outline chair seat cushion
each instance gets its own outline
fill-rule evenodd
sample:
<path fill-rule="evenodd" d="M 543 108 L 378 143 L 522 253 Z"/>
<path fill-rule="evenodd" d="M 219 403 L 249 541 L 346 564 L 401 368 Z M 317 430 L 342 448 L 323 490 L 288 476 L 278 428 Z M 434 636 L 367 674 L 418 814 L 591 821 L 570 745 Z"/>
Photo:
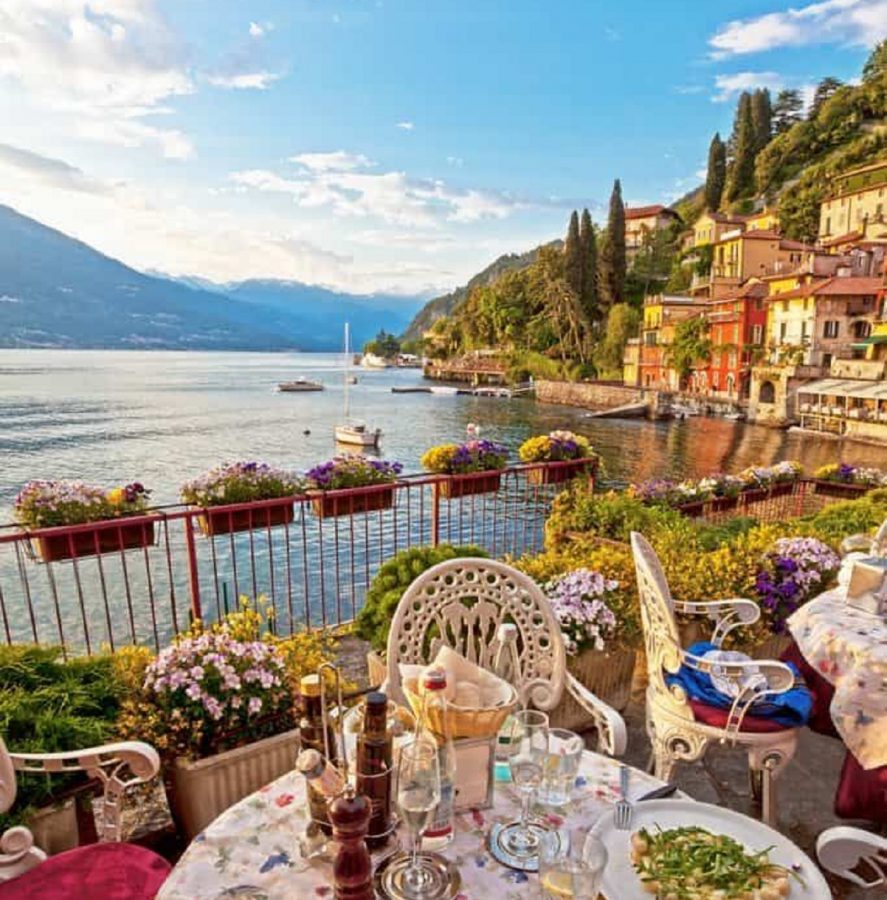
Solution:
<path fill-rule="evenodd" d="M 709 726 L 721 729 L 726 727 L 729 715 L 729 710 L 712 706 L 698 700 L 690 699 L 689 703 L 692 709 L 696 721 Z M 752 733 L 770 733 L 788 730 L 794 726 L 785 725 L 771 718 L 747 715 L 743 719 L 739 732 Z"/>
<path fill-rule="evenodd" d="M 80 847 L 53 856 L 24 874 L 5 882 L 0 882 L 0 900 L 153 900 L 171 870 L 170 864 L 156 853 L 138 846 L 124 843 L 103 843 Z"/>

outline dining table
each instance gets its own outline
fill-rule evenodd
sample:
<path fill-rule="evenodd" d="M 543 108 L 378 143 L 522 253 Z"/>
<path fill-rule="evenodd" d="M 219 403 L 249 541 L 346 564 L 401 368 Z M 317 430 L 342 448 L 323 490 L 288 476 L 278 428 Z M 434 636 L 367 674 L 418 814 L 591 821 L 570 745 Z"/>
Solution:
<path fill-rule="evenodd" d="M 293 770 L 228 809 L 195 838 L 173 870 L 158 895 L 159 900 L 208 900 L 218 898 L 249 898 L 267 900 L 274 898 L 333 898 L 331 861 L 327 858 L 302 858 L 299 837 L 304 832 L 309 818 L 305 779 Z M 486 835 L 495 823 L 505 824 L 519 818 L 520 796 L 508 780 L 496 780 L 491 808 L 458 812 L 454 819 L 454 840 L 442 853 L 458 867 L 461 880 L 457 900 L 526 900 L 528 885 L 538 882 L 538 875 L 510 869 L 496 860 L 486 847 Z M 553 827 L 592 826 L 619 798 L 619 761 L 587 750 L 583 754 L 569 805 L 560 809 L 538 807 L 535 813 Z M 664 783 L 639 769 L 629 768 L 629 799 L 636 799 Z M 407 834 L 399 830 L 396 838 L 403 847 L 409 846 Z"/>

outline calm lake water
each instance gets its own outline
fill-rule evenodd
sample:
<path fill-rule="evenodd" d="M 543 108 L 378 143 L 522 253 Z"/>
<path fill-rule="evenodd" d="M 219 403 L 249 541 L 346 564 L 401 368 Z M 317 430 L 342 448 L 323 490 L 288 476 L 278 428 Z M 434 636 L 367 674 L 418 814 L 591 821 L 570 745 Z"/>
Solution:
<path fill-rule="evenodd" d="M 343 417 L 342 355 L 102 351 L 0 350 L 0 521 L 11 518 L 11 504 L 19 487 L 31 478 L 77 478 L 105 486 L 139 480 L 154 490 L 153 500 L 161 503 L 176 502 L 179 483 L 224 459 L 255 458 L 302 470 L 334 454 L 333 427 Z M 421 452 L 434 443 L 465 439 L 467 423 L 478 423 L 483 436 L 502 441 L 514 450 L 529 434 L 568 427 L 589 437 L 603 456 L 609 478 L 622 481 L 662 475 L 702 475 L 716 470 L 735 471 L 751 464 L 795 457 L 811 467 L 837 459 L 884 466 L 886 453 L 882 449 L 811 438 L 728 421 L 697 418 L 681 422 L 593 421 L 576 409 L 520 400 L 391 393 L 391 386 L 422 383 L 419 370 L 355 371 L 360 382 L 351 388 L 352 413 L 383 429 L 382 456 L 402 461 L 407 472 L 418 471 Z M 320 380 L 328 387 L 323 393 L 280 394 L 276 383 L 299 376 Z"/>

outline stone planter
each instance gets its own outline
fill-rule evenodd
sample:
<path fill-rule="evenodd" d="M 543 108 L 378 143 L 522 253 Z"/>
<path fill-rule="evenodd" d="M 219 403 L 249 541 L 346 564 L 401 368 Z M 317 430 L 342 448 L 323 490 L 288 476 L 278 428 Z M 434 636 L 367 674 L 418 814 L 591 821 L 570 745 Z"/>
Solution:
<path fill-rule="evenodd" d="M 500 489 L 502 470 L 470 473 L 461 475 L 452 475 L 440 483 L 440 494 L 446 499 L 456 499 L 467 496 L 496 492 Z"/>
<path fill-rule="evenodd" d="M 873 489 L 871 486 L 838 482 L 818 479 L 814 480 L 815 495 L 825 496 L 843 499 L 855 499 L 862 496 L 869 491 Z"/>
<path fill-rule="evenodd" d="M 107 527 L 31 538 L 31 545 L 35 555 L 47 563 L 62 560 L 84 557 L 152 546 L 155 542 L 155 530 L 153 521 L 136 520 L 116 527 Z"/>
<path fill-rule="evenodd" d="M 612 651 L 587 650 L 577 656 L 567 656 L 567 669 L 587 688 L 599 698 L 620 712 L 626 708 L 630 699 L 636 654 L 634 650 L 617 649 Z M 551 726 L 581 731 L 591 725 L 591 719 L 574 698 L 570 696 L 565 687 L 561 702 L 549 714 Z"/>
<path fill-rule="evenodd" d="M 25 823 L 27 828 L 32 832 L 35 845 L 51 856 L 77 847 L 79 843 L 76 802 L 75 798 L 69 798 L 59 804 L 39 809 Z"/>
<path fill-rule="evenodd" d="M 380 488 L 374 492 L 340 494 L 336 492 L 312 494 L 312 509 L 320 519 L 389 509 L 393 506 L 394 498 L 394 486 Z"/>
<path fill-rule="evenodd" d="M 251 530 L 259 530 L 290 523 L 294 520 L 294 507 L 292 503 L 232 511 L 221 508 L 207 508 L 197 518 L 198 525 L 203 534 L 209 537 Z"/>
<path fill-rule="evenodd" d="M 293 769 L 299 746 L 298 729 L 293 730 L 206 758 L 194 761 L 176 759 L 168 774 L 166 786 L 169 804 L 175 821 L 189 842 L 225 810 L 240 800 Z"/>
<path fill-rule="evenodd" d="M 596 473 L 598 462 L 596 458 L 583 458 L 580 459 L 562 462 L 555 465 L 530 470 L 527 474 L 527 479 L 530 484 L 539 486 L 565 483 L 580 475 L 592 478 Z"/>

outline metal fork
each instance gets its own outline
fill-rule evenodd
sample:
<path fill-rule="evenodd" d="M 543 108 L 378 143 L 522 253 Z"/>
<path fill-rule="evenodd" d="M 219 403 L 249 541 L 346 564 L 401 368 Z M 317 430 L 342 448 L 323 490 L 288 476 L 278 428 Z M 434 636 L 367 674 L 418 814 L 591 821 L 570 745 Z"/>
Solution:
<path fill-rule="evenodd" d="M 629 830 L 633 812 L 633 805 L 627 800 L 627 796 L 629 785 L 629 769 L 624 764 L 620 764 L 619 774 L 620 780 L 620 792 L 621 796 L 615 805 L 614 812 L 614 822 L 616 830 Z"/>

